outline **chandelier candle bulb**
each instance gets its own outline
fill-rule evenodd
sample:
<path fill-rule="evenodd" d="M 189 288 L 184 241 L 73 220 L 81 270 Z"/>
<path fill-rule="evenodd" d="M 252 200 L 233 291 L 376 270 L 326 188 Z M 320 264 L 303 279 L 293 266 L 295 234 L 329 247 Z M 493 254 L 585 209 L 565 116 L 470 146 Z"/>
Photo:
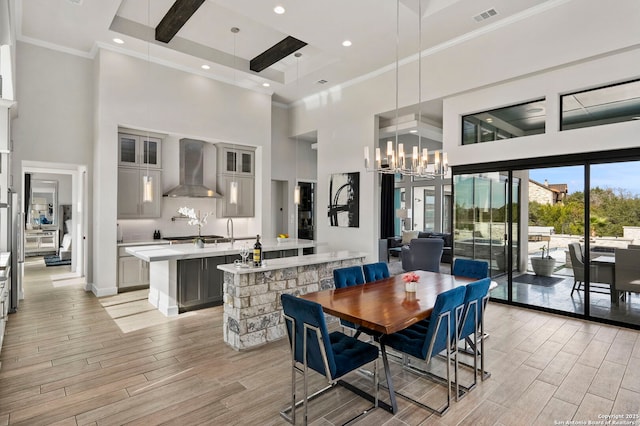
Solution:
<path fill-rule="evenodd" d="M 375 149 L 375 159 L 378 170 L 379 169 L 381 168 L 381 151 L 379 147 Z"/>

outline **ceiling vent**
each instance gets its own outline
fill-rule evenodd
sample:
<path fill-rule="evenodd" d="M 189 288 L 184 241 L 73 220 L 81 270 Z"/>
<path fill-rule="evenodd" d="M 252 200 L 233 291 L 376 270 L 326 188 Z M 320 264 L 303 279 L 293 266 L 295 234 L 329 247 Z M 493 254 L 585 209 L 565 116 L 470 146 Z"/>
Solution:
<path fill-rule="evenodd" d="M 318 80 L 317 83 L 320 84 L 326 84 L 328 81 L 324 79 L 320 79 L 322 80 Z"/>
<path fill-rule="evenodd" d="M 69 2 L 76 5 L 82 5 L 83 1 L 84 0 L 68 0 L 68 2 Z"/>
<path fill-rule="evenodd" d="M 474 20 L 477 22 L 481 22 L 492 17 L 498 15 L 497 11 L 493 8 L 486 10 L 475 16 L 474 15 Z"/>

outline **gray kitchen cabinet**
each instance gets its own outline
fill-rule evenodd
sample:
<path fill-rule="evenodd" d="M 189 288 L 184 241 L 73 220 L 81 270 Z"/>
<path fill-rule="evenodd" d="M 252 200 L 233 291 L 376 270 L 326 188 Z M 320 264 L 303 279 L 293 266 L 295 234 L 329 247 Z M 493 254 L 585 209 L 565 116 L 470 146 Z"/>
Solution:
<path fill-rule="evenodd" d="M 158 138 L 121 133 L 119 133 L 119 156 L 118 158 L 120 166 L 141 166 L 153 168 L 161 168 L 161 152 L 162 154 L 161 144 L 162 140 Z"/>
<path fill-rule="evenodd" d="M 255 217 L 255 181 L 253 177 L 239 176 L 219 175 L 217 181 L 218 191 L 223 195 L 222 199 L 217 200 L 217 217 Z M 232 181 L 238 182 L 238 204 L 231 204 L 229 196 Z"/>
<path fill-rule="evenodd" d="M 216 144 L 218 164 L 217 171 L 217 191 L 224 197 L 217 201 L 217 217 L 255 217 L 255 147 L 220 143 Z M 237 204 L 231 204 L 230 196 L 231 190 L 231 182 L 238 182 L 238 200 Z"/>
<path fill-rule="evenodd" d="M 217 173 L 255 176 L 255 147 L 222 143 L 216 143 L 218 163 Z"/>
<path fill-rule="evenodd" d="M 129 167 L 118 167 L 118 219 L 158 218 L 161 216 L 162 182 L 162 171 L 152 169 Z M 153 202 L 143 202 L 143 177 L 148 174 L 152 178 L 153 186 Z"/>
<path fill-rule="evenodd" d="M 225 256 L 214 257 L 182 260 L 178 260 L 178 303 L 180 312 L 222 304 L 223 294 L 223 271 L 217 270 L 217 265 L 225 263 Z"/>
<path fill-rule="evenodd" d="M 149 273 L 148 262 L 146 262 L 133 256 L 123 256 L 118 258 L 118 290 L 123 291 L 129 289 L 136 289 L 149 286 Z"/>

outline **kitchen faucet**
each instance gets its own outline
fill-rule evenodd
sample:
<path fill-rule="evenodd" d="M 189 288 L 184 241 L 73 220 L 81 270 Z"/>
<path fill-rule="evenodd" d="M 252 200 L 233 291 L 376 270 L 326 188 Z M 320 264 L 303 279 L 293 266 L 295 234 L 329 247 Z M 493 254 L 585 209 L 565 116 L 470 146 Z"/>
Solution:
<path fill-rule="evenodd" d="M 232 245 L 234 241 L 234 231 L 232 218 L 228 218 L 227 223 L 227 237 L 230 238 Z"/>

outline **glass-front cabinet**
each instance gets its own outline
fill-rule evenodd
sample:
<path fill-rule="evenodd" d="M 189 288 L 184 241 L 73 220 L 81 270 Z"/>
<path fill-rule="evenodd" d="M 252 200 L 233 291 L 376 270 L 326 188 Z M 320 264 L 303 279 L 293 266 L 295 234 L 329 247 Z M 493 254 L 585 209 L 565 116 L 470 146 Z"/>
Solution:
<path fill-rule="evenodd" d="M 223 167 L 223 173 L 231 173 L 249 175 L 254 175 L 254 150 L 243 149 L 242 147 L 235 145 L 222 145 Z"/>
<path fill-rule="evenodd" d="M 123 133 L 119 133 L 119 166 L 138 166 L 142 165 L 146 167 L 157 168 L 161 168 L 161 139 L 156 138 Z"/>

